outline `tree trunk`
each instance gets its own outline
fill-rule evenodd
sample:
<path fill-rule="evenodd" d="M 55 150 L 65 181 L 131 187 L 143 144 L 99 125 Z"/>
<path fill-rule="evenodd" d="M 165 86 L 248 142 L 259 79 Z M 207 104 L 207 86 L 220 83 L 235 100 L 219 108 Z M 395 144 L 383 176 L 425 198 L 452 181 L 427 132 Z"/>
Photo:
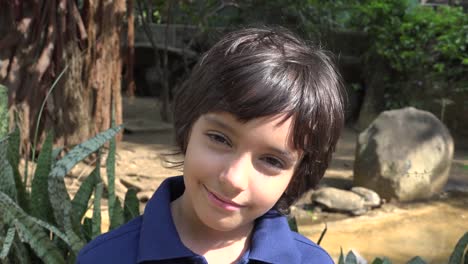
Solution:
<path fill-rule="evenodd" d="M 18 123 L 21 130 L 21 137 L 23 152 L 28 154 L 35 137 L 35 131 L 40 108 L 53 84 L 63 70 L 63 75 L 54 87 L 51 94 L 45 102 L 45 107 L 39 125 L 38 139 L 43 138 L 45 129 L 54 129 L 56 137 L 56 144 L 68 146 L 75 145 L 110 127 L 111 123 L 111 110 L 115 108 L 115 120 L 117 124 L 122 123 L 121 88 L 122 55 L 121 48 L 121 31 L 124 24 L 124 16 L 126 12 L 125 0 L 84 0 L 81 11 L 74 0 L 65 0 L 8 1 L 0 0 L 0 32 L 7 32 L 0 36 L 0 82 L 9 88 L 9 109 L 18 114 Z M 10 117 L 10 125 L 14 117 Z"/>
<path fill-rule="evenodd" d="M 134 67 L 134 59 L 135 55 L 134 46 L 135 35 L 134 24 L 134 16 L 133 12 L 134 8 L 134 0 L 128 0 L 127 11 L 127 43 L 128 43 L 126 59 L 126 78 L 125 76 L 127 86 L 126 91 L 127 91 L 127 95 L 131 96 L 135 96 L 136 86 L 133 75 Z"/>
<path fill-rule="evenodd" d="M 389 72 L 384 60 L 377 56 L 370 59 L 366 62 L 365 71 L 365 93 L 363 102 L 360 110 L 358 119 L 355 126 L 359 131 L 365 130 L 384 108 L 384 96 L 386 80 L 389 76 Z"/>

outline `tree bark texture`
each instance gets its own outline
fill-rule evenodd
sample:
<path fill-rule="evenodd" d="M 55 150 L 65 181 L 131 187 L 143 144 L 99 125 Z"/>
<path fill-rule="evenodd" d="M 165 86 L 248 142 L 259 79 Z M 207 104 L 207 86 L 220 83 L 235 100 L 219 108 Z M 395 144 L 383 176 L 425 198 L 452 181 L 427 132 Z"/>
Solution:
<path fill-rule="evenodd" d="M 386 77 L 387 79 L 389 76 L 389 71 L 388 67 L 383 59 L 377 56 L 371 56 L 372 58 L 368 59 L 366 64 L 365 71 L 365 93 L 363 102 L 360 110 L 358 119 L 354 127 L 360 131 L 365 129 L 369 126 L 385 107 L 384 105 L 385 101 L 384 97 Z"/>
<path fill-rule="evenodd" d="M 127 3 L 127 43 L 128 43 L 126 59 L 126 74 L 125 78 L 127 87 L 126 86 L 127 95 L 131 96 L 135 95 L 136 88 L 136 84 L 135 84 L 133 71 L 134 67 L 135 50 L 134 47 L 135 34 L 134 21 L 134 16 L 133 12 L 134 8 L 134 0 L 128 0 Z"/>
<path fill-rule="evenodd" d="M 121 39 L 126 11 L 126 0 L 86 0 L 78 7 L 78 1 L 70 0 L 44 0 L 26 1 L 0 0 L 0 83 L 8 87 L 10 113 L 16 112 L 18 116 L 17 122 L 21 131 L 21 137 L 23 152 L 28 154 L 33 141 L 40 108 L 54 82 L 63 70 L 64 74 L 53 89 L 51 96 L 47 99 L 39 126 L 39 138 L 44 138 L 44 131 L 51 129 L 55 131 L 57 144 L 67 146 L 75 145 L 110 127 L 112 109 L 115 108 L 115 120 L 117 124 L 122 123 L 121 89 L 122 57 Z M 10 126 L 14 123 L 12 113 L 10 119 Z"/>

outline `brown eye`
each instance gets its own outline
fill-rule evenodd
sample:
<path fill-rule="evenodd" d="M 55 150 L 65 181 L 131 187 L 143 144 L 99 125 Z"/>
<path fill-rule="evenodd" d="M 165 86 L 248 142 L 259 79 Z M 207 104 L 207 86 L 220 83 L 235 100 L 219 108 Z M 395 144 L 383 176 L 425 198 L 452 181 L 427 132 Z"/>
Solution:
<path fill-rule="evenodd" d="M 229 140 L 224 135 L 217 133 L 206 133 L 207 137 L 212 141 L 217 144 L 222 144 L 230 147 L 232 146 Z"/>
<path fill-rule="evenodd" d="M 260 159 L 269 165 L 267 166 L 275 167 L 273 168 L 280 169 L 284 169 L 285 167 L 284 162 L 276 157 L 267 156 Z"/>

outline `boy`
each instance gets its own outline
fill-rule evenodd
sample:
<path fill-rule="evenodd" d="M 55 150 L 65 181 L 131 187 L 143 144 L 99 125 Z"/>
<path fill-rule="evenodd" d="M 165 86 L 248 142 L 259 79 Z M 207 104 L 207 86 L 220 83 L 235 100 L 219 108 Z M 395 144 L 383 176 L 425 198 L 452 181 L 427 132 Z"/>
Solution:
<path fill-rule="evenodd" d="M 183 164 L 184 176 L 170 178 L 163 182 L 146 206 L 144 214 L 125 225 L 94 240 L 80 252 L 77 263 L 312 263 L 327 264 L 333 262 L 326 252 L 308 239 L 290 230 L 285 217 L 289 206 L 308 190 L 316 186 L 326 170 L 343 124 L 343 101 L 339 76 L 329 58 L 321 49 L 308 45 L 288 31 L 281 29 L 253 28 L 231 32 L 204 54 L 190 76 L 187 87 L 179 90 L 175 98 L 174 123 L 176 142 L 184 159 Z"/>

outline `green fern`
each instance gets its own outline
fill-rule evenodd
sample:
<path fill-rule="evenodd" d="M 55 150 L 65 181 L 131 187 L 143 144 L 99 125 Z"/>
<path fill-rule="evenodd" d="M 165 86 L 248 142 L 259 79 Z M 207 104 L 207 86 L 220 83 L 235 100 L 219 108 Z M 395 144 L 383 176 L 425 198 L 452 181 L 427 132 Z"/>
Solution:
<path fill-rule="evenodd" d="M 49 133 L 46 138 L 44 142 L 43 146 L 38 158 L 37 165 L 35 170 L 34 177 L 31 184 L 31 200 L 35 203 L 31 210 L 31 215 L 38 218 L 53 224 L 53 218 L 52 207 L 50 203 L 48 192 L 43 190 L 48 190 L 48 176 L 51 170 L 52 157 L 53 133 Z"/>
<path fill-rule="evenodd" d="M 111 128 L 80 144 L 75 147 L 56 163 L 49 176 L 48 186 L 48 190 L 56 221 L 59 227 L 64 228 L 65 215 L 64 211 L 72 209 L 70 198 L 67 192 L 64 180 L 65 175 L 79 162 L 101 147 L 104 143 L 116 135 L 122 126 Z"/>

